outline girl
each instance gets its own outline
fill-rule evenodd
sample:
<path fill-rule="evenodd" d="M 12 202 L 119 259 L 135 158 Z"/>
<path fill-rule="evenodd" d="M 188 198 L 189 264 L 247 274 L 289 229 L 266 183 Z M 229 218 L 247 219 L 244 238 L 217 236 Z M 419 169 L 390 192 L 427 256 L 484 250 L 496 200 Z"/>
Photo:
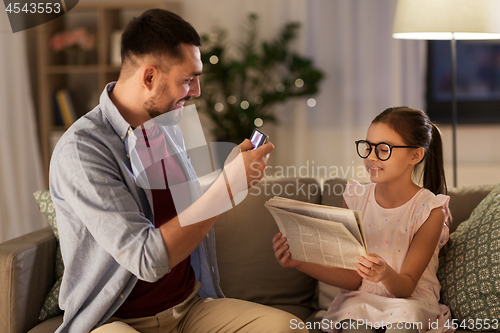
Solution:
<path fill-rule="evenodd" d="M 374 119 L 368 130 L 366 140 L 356 141 L 357 152 L 364 162 L 372 183 L 363 186 L 354 181 L 349 181 L 344 192 L 344 205 L 351 209 L 361 211 L 369 254 L 365 257 L 359 257 L 356 271 L 296 261 L 291 258 L 285 238 L 279 233 L 273 238 L 273 248 L 277 259 L 283 267 L 293 267 L 321 281 L 342 288 L 340 293 L 331 304 L 322 322 L 329 322 L 327 332 L 357 330 L 372 330 L 383 327 L 388 331 L 422 332 L 433 329 L 437 332 L 443 331 L 445 323 L 451 317 L 449 309 L 445 305 L 439 304 L 440 286 L 436 276 L 439 250 L 448 241 L 448 229 L 445 223 L 449 216 L 448 205 L 449 197 L 441 193 L 446 193 L 441 136 L 439 131 L 424 112 L 406 107 L 388 108 Z M 416 166 L 423 162 L 423 189 L 411 180 Z"/>

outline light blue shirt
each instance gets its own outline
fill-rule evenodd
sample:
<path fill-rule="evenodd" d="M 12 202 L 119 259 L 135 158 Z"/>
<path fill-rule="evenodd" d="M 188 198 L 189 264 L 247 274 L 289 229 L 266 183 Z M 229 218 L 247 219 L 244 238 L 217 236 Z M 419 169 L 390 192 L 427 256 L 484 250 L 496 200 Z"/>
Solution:
<path fill-rule="evenodd" d="M 107 85 L 100 97 L 100 104 L 73 124 L 58 142 L 51 159 L 49 180 L 51 196 L 55 206 L 63 259 L 65 266 L 59 301 L 60 307 L 65 311 L 63 323 L 56 332 L 87 333 L 104 323 L 123 303 L 139 279 L 154 282 L 169 272 L 168 256 L 160 230 L 154 228 L 151 192 L 137 185 L 130 159 L 130 153 L 137 139 L 132 129 L 109 98 L 109 94 L 115 86 L 114 82 Z M 191 262 L 197 280 L 203 284 L 198 295 L 202 297 L 224 297 L 219 285 L 219 278 L 216 259 L 213 227 L 191 256 Z M 163 129 L 168 133 L 174 129 L 167 137 L 173 141 L 168 143 L 177 149 L 187 180 L 197 180 L 196 174 L 185 151 L 180 128 L 175 124 Z M 195 197 L 202 194 L 197 181 L 197 188 L 189 188 Z"/>

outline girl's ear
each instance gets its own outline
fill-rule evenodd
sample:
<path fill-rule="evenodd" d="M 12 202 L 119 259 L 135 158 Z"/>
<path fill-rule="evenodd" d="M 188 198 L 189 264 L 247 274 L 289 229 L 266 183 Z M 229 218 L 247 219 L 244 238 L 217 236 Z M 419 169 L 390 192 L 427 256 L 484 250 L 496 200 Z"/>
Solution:
<path fill-rule="evenodd" d="M 415 165 L 421 162 L 425 156 L 425 151 L 422 147 L 415 149 L 413 152 L 411 160 L 411 164 L 413 164 Z"/>

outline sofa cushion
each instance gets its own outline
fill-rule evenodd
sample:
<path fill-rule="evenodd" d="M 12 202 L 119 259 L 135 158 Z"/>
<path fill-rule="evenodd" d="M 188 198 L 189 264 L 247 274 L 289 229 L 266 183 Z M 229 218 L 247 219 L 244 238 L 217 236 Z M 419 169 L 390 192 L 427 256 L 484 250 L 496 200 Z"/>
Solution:
<path fill-rule="evenodd" d="M 52 229 L 57 241 L 59 241 L 59 235 L 57 227 L 56 218 L 56 214 L 54 205 L 51 199 L 50 192 L 48 191 L 38 191 L 33 194 L 41 212 L 47 220 Z"/>
<path fill-rule="evenodd" d="M 449 306 L 453 316 L 460 322 L 464 320 L 468 323 L 470 319 L 475 321 L 479 319 L 483 321 L 483 329 L 488 332 L 494 327 L 484 327 L 487 318 L 492 326 L 491 319 L 500 318 L 500 189 L 499 184 L 491 192 L 474 210 L 468 220 L 460 224 L 455 232 L 450 235 L 451 245 L 441 253 L 438 274 L 442 288 L 441 295 L 443 303 Z M 481 330 L 478 325 L 471 325 L 471 330 Z"/>
<path fill-rule="evenodd" d="M 317 281 L 309 276 L 294 269 L 281 267 L 275 258 L 271 243 L 272 238 L 279 230 L 272 216 L 264 206 L 265 202 L 272 197 L 280 196 L 313 203 L 320 203 L 320 186 L 315 179 L 280 179 L 278 180 L 264 180 L 250 190 L 248 195 L 241 204 L 221 215 L 215 224 L 218 263 L 221 280 L 221 288 L 227 297 L 247 300 L 284 309 L 303 319 L 310 315 L 317 285 Z"/>
<path fill-rule="evenodd" d="M 343 201 L 343 194 L 347 183 L 347 179 L 343 178 L 336 177 L 325 181 L 323 185 L 323 192 L 321 202 L 322 206 L 323 205 L 338 207 L 342 207 Z"/>
<path fill-rule="evenodd" d="M 40 311 L 39 317 L 39 321 L 43 321 L 63 313 L 59 306 L 59 294 L 62 281 L 62 277 L 64 270 L 64 266 L 59 241 L 59 236 L 56 221 L 56 215 L 54 205 L 51 199 L 49 191 L 38 191 L 33 194 L 36 200 L 42 213 L 46 218 L 50 225 L 57 240 L 57 247 L 55 261 L 55 274 L 56 282 L 48 294 Z"/>
<path fill-rule="evenodd" d="M 491 191 L 496 186 L 492 185 L 480 185 L 476 186 L 466 186 L 448 189 L 448 194 L 450 198 L 449 208 L 452 214 L 452 223 L 450 229 L 450 233 L 454 232 L 460 224 L 462 222 L 467 220 L 473 210 Z"/>

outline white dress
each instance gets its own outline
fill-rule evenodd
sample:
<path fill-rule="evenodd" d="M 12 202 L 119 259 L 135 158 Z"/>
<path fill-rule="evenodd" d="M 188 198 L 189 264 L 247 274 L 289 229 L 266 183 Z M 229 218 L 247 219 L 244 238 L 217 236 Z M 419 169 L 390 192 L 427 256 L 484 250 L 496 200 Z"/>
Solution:
<path fill-rule="evenodd" d="M 444 331 L 446 321 L 451 318 L 450 310 L 444 304 L 439 304 L 440 286 L 436 275 L 439 263 L 438 258 L 439 250 L 447 242 L 449 235 L 448 227 L 443 224 L 443 230 L 437 246 L 427 268 L 422 275 L 411 297 L 405 298 L 396 298 L 388 292 L 381 282 L 377 283 L 364 280 L 357 291 L 352 291 L 341 289 L 340 293 L 333 301 L 324 317 L 328 321 L 339 322 L 345 320 L 362 320 L 376 328 L 385 326 L 389 323 L 416 323 L 419 332 L 431 331 L 436 333 Z M 368 252 L 379 254 L 396 272 L 400 271 L 410 245 L 413 238 L 419 228 L 427 219 L 432 209 L 442 206 L 445 210 L 447 219 L 449 215 L 448 205 L 449 197 L 444 195 L 435 195 L 427 189 L 422 189 L 418 192 L 407 202 L 398 208 L 386 209 L 378 205 L 374 196 L 375 184 L 361 185 L 355 181 L 349 181 L 343 196 L 350 209 L 361 211 L 367 243 Z M 336 332 L 334 326 L 326 332 Z"/>

